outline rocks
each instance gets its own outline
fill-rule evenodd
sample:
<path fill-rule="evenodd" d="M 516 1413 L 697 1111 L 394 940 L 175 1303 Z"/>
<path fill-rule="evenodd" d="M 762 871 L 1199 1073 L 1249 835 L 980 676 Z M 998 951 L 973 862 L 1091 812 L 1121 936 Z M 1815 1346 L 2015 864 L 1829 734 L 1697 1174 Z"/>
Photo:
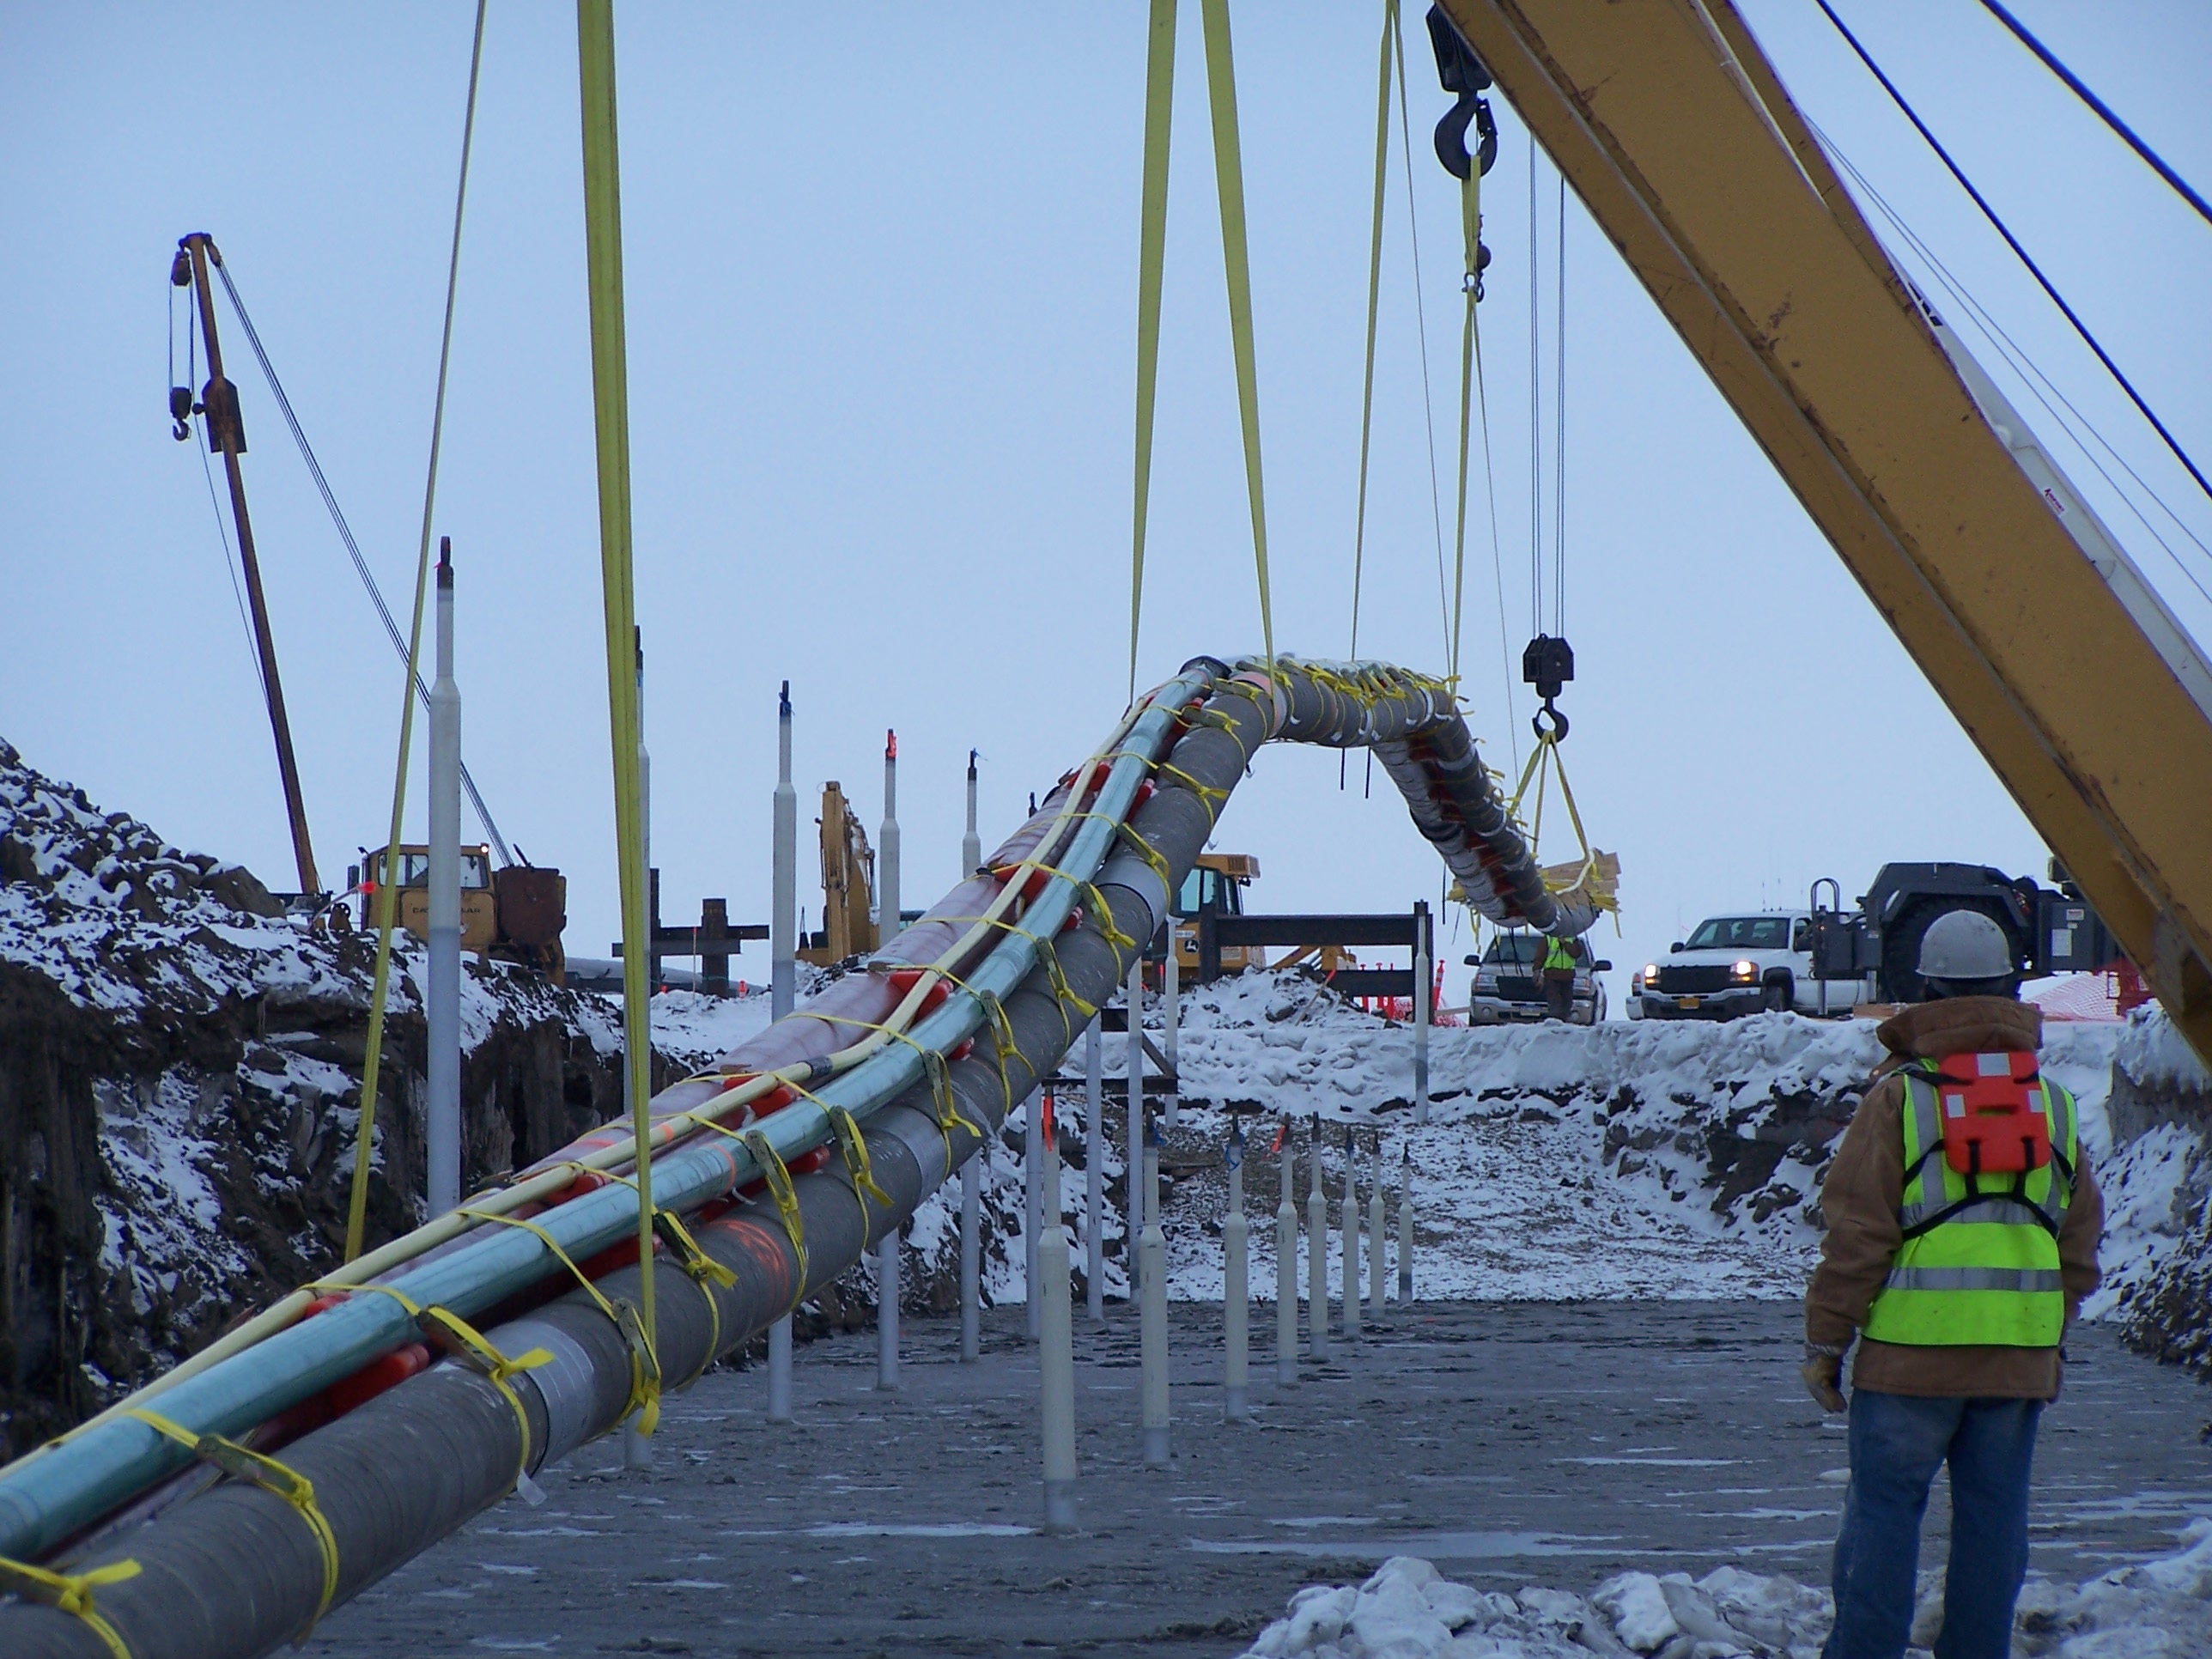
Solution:
<path fill-rule="evenodd" d="M 357 1120 L 373 956 L 367 940 L 322 933 L 290 916 L 248 871 L 179 851 L 125 813 L 100 814 L 77 792 L 42 777 L 0 742 L 0 1455 L 14 1456 L 194 1349 L 242 1310 L 324 1271 L 338 1259 Z M 465 977 L 464 1179 L 472 1186 L 553 1150 L 613 1114 L 621 1100 L 613 1026 L 601 1005 L 516 975 L 472 969 Z M 371 1243 L 413 1226 L 423 1178 L 421 1125 L 425 1035 L 413 984 L 422 971 L 420 951 L 403 946 L 395 958 L 370 1203 Z"/>

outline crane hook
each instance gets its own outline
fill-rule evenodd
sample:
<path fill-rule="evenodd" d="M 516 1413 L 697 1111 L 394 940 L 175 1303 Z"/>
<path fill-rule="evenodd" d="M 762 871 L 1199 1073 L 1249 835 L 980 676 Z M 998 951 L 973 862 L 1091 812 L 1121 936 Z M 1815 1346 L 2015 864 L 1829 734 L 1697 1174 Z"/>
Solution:
<path fill-rule="evenodd" d="M 1455 94 L 1458 100 L 1437 124 L 1434 135 L 1435 150 L 1442 165 L 1456 179 L 1468 179 L 1472 167 L 1486 175 L 1495 163 L 1498 135 L 1488 101 L 1480 95 L 1492 85 L 1492 76 L 1440 5 L 1432 5 L 1426 18 L 1443 88 Z M 1468 149 L 1466 136 L 1471 124 L 1478 137 L 1474 151 Z"/>
<path fill-rule="evenodd" d="M 1553 702 L 1575 675 L 1574 654 L 1565 638 L 1539 634 L 1523 648 L 1523 682 L 1535 689 L 1542 705 L 1532 720 L 1532 726 L 1540 742 L 1555 744 L 1564 740 L 1570 729 L 1570 720 Z"/>

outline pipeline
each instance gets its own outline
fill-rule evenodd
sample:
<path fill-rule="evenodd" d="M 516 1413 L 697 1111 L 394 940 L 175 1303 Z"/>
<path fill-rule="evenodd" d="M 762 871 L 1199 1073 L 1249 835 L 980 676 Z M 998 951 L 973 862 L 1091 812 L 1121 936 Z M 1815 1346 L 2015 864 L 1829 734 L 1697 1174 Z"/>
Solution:
<path fill-rule="evenodd" d="M 469 1219 L 424 1228 L 372 1259 L 386 1293 L 355 1294 L 214 1359 L 160 1392 L 160 1414 L 196 1436 L 244 1437 L 440 1328 L 437 1309 L 467 1320 L 494 1314 L 483 1351 L 447 1341 L 447 1357 L 282 1447 L 283 1468 L 305 1483 L 308 1506 L 250 1480 L 195 1480 L 194 1453 L 126 1411 L 155 1396 L 150 1389 L 0 1473 L 0 1555 L 75 1577 L 76 1590 L 14 1579 L 25 1597 L 0 1607 L 0 1651 L 45 1659 L 241 1659 L 301 1637 L 320 1617 L 633 1412 L 649 1372 L 679 1388 L 848 1269 L 975 1152 L 1061 1058 L 1167 920 L 1170 903 L 1259 744 L 1273 738 L 1376 750 L 1421 829 L 1487 917 L 1567 933 L 1577 917 L 1548 896 L 1443 684 L 1385 666 L 1196 660 L 1133 708 L 1100 754 L 1068 776 L 1008 844 L 867 965 L 726 1058 L 716 1075 L 683 1081 L 653 1100 L 653 1190 L 665 1212 L 692 1219 L 663 1237 L 669 1291 L 660 1297 L 657 1352 L 647 1357 L 616 1310 L 635 1303 L 638 1268 L 615 1252 L 635 1231 L 635 1195 L 619 1182 L 586 1191 L 585 1172 L 618 1171 L 639 1150 L 612 1125 L 501 1190 L 506 1212 L 538 1230 Z M 738 1106 L 790 1176 L 790 1225 L 750 1146 L 707 1120 Z M 548 1300 L 570 1268 L 605 1252 L 611 1269 Z M 542 1363 L 511 1372 L 495 1358 L 539 1351 Z M 859 1132 L 841 1146 L 831 1112 L 850 1113 Z M 165 1508 L 143 1498 L 184 1473 Z M 152 1518 L 95 1531 L 105 1516 Z"/>

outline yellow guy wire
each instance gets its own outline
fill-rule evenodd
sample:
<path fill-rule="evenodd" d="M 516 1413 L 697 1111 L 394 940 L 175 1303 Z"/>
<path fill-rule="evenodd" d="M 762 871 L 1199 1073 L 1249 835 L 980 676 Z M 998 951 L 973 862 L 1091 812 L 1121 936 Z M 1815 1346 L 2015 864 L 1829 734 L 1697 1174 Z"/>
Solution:
<path fill-rule="evenodd" d="M 374 1119 L 388 990 L 402 831 L 429 563 L 429 551 L 454 313 L 459 250 L 480 71 L 487 0 L 479 0 L 477 8 L 434 412 L 391 819 L 375 907 L 377 937 L 371 1003 L 349 1206 L 344 1261 L 353 1261 L 363 1249 Z"/>
<path fill-rule="evenodd" d="M 1269 575 L 1246 219 L 1228 0 L 1201 0 L 1216 173 L 1241 422 L 1249 499 L 1263 643 L 1269 676 L 1274 673 Z"/>
<path fill-rule="evenodd" d="M 1170 140 L 1176 13 L 1176 0 L 1152 0 L 1149 24 L 1141 205 L 1128 699 L 1134 703 L 1154 428 Z"/>
<path fill-rule="evenodd" d="M 1381 266 L 1386 191 L 1393 51 L 1399 20 L 1398 0 L 1386 0 L 1378 75 L 1378 104 L 1364 374 L 1349 658 L 1356 662 L 1364 569 L 1364 542 L 1368 492 Z"/>
<path fill-rule="evenodd" d="M 647 1350 L 658 1368 L 651 1164 L 652 1134 L 646 890 L 635 671 L 629 438 L 612 0 L 578 0 L 577 10 L 587 265 L 606 652 L 624 957 L 624 1058 L 635 1146 L 640 1282 L 639 1315 Z M 650 1434 L 657 1413 L 645 1410 L 637 1419 L 641 1433 Z"/>

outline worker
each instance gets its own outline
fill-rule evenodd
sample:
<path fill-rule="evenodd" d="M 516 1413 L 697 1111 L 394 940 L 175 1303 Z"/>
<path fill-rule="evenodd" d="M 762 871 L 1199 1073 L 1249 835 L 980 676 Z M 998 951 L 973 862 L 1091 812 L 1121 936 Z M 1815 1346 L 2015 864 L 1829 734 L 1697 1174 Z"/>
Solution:
<path fill-rule="evenodd" d="M 1571 941 L 1559 937 L 1547 937 L 1540 971 L 1547 1020 L 1569 1021 L 1572 1012 L 1573 988 L 1577 963 L 1576 948 Z"/>
<path fill-rule="evenodd" d="M 2028 1554 L 2027 1506 L 2032 1455 L 2040 1412 L 2059 1394 L 2063 1339 L 2083 1297 L 2097 1286 L 2103 1201 L 2080 1148 L 2074 1102 L 2060 1085 L 2013 1065 L 2003 1084 L 2019 1115 L 1996 1120 L 1938 1114 L 1936 1063 L 1950 1055 L 1978 1055 L 1978 1077 L 1993 1072 L 1996 1056 L 2032 1054 L 2040 1042 L 2040 1012 L 2018 1001 L 2014 957 L 2004 930 L 1981 912 L 1954 909 L 1926 929 L 1917 960 L 1929 999 L 1887 1020 L 1876 1033 L 1889 1053 L 1841 1141 L 1820 1199 L 1827 1230 L 1807 1295 L 1804 1383 L 1825 1411 L 1848 1413 L 1850 1478 L 1832 1571 L 1837 1617 L 1823 1659 L 1899 1659 L 1911 1633 L 1922 1516 L 1936 1469 L 1948 1462 L 1953 1513 L 1938 1659 L 2005 1659 Z M 1965 1125 L 1996 1121 L 2023 1128 L 2007 1155 L 2021 1173 L 1990 1174 Z M 1856 1335 L 1849 1407 L 1839 1389 L 1844 1356 Z M 2029 1130 L 2039 1109 L 2049 1146 L 2039 1152 Z"/>

